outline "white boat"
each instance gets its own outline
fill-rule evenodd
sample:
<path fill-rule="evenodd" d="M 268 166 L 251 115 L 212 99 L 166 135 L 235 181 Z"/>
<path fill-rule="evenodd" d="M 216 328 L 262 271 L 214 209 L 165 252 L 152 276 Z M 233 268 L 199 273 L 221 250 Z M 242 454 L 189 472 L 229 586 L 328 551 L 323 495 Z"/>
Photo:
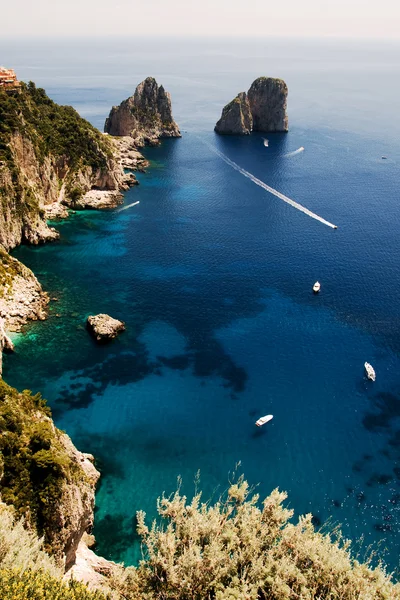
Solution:
<path fill-rule="evenodd" d="M 269 140 L 265 138 L 261 138 L 263 139 L 264 146 L 267 147 L 269 146 Z"/>
<path fill-rule="evenodd" d="M 374 381 L 376 380 L 376 376 L 375 371 L 371 364 L 367 362 L 365 362 L 364 366 L 367 374 L 368 379 Z"/>
<path fill-rule="evenodd" d="M 318 281 L 316 281 L 313 286 L 313 289 L 314 293 L 318 293 L 320 291 L 321 285 Z"/>
<path fill-rule="evenodd" d="M 382 159 L 385 160 L 388 158 L 386 156 L 382 156 Z"/>
<path fill-rule="evenodd" d="M 267 415 L 258 419 L 255 424 L 259 427 L 263 426 L 265 424 L 273 419 L 273 415 Z"/>

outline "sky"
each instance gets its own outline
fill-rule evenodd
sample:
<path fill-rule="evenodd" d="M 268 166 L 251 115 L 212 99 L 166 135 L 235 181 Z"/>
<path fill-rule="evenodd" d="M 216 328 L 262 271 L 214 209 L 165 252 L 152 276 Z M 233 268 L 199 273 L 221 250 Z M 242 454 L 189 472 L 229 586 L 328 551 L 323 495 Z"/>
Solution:
<path fill-rule="evenodd" d="M 108 36 L 112 35 L 135 36 L 239 36 L 243 37 L 258 36 L 326 37 L 331 36 L 365 38 L 400 38 L 400 0 L 171 0 L 13 0 L 0 0 L 2 31 L 8 37 L 28 36 L 41 37 L 68 36 Z"/>

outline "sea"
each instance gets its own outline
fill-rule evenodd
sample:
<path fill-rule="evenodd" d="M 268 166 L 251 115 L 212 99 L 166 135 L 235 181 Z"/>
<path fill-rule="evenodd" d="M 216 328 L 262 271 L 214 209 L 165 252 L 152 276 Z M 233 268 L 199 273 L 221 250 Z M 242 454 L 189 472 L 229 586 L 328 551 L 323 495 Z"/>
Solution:
<path fill-rule="evenodd" d="M 94 530 L 97 552 L 110 559 L 136 565 L 142 554 L 136 530 L 136 511 L 145 510 L 148 522 L 157 517 L 157 498 L 178 488 L 191 499 L 199 477 L 204 501 L 216 501 L 240 473 L 263 499 L 276 487 L 288 493 L 287 505 L 297 516 L 311 511 L 316 529 L 340 526 L 344 536 L 353 540 L 353 553 L 363 559 L 372 543 L 391 571 L 397 570 L 400 545 L 400 187 L 400 123 L 398 107 L 400 92 L 400 43 L 385 41 L 330 39 L 155 39 L 133 38 L 11 39 L 0 41 L 1 62 L 17 71 L 19 79 L 36 81 L 58 103 L 69 104 L 101 131 L 110 108 L 129 96 L 144 78 L 151 75 L 171 93 L 174 114 L 183 138 L 162 141 L 161 146 L 142 150 L 151 166 L 138 176 L 140 184 L 125 193 L 124 205 L 140 202 L 126 210 L 82 211 L 55 225 L 62 235 L 57 242 L 37 247 L 21 246 L 12 254 L 33 270 L 51 298 L 48 321 L 32 323 L 15 336 L 16 353 L 5 358 L 4 380 L 20 389 L 39 390 L 51 405 L 56 425 L 67 432 L 80 450 L 94 454 L 101 477 L 97 491 Z M 212 131 L 224 105 L 261 75 L 284 78 L 288 86 L 289 133 L 222 137 Z M 84 327 L 88 315 L 104 312 L 126 322 L 126 332 L 109 345 L 97 346 Z M 267 185 L 336 226 L 337 230 L 313 218 L 269 192 Z M 376 382 L 367 380 L 364 370 L 365 360 L 375 367 Z M 274 419 L 262 428 L 255 427 L 256 419 L 270 413 Z M 316 279 L 322 284 L 319 295 L 311 291 Z"/>

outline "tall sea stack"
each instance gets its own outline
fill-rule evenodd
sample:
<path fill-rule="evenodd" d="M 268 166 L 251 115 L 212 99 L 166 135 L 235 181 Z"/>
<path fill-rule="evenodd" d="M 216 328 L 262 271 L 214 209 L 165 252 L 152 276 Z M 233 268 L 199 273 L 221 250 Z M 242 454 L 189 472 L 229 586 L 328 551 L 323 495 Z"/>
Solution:
<path fill-rule="evenodd" d="M 273 132 L 288 132 L 287 100 L 288 90 L 286 83 L 281 79 L 261 77 L 253 82 L 247 94 L 243 92 L 223 108 L 221 117 L 214 128 L 217 133 L 224 134 L 247 135 L 252 131 Z"/>
<path fill-rule="evenodd" d="M 181 137 L 178 126 L 173 118 L 170 94 L 164 90 L 163 86 L 159 86 L 154 78 L 149 77 L 137 86 L 134 94 L 119 105 L 112 108 L 105 124 L 104 131 L 115 136 L 131 136 L 135 141 L 137 146 L 158 144 L 159 138 L 172 137 Z"/>

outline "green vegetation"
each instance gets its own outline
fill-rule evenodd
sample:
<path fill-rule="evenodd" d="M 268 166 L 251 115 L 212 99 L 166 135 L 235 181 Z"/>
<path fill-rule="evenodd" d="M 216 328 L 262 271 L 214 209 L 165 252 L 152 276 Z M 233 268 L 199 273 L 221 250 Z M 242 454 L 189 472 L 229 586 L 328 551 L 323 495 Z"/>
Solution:
<path fill-rule="evenodd" d="M 100 592 L 96 591 L 92 592 L 83 584 L 73 580 L 67 583 L 63 583 L 62 581 L 51 576 L 47 573 L 38 571 L 31 572 L 30 570 L 20 571 L 14 569 L 4 570 L 0 568 L 0 596 L 2 600 L 106 600 L 106 597 Z"/>
<path fill-rule="evenodd" d="M 18 392 L 0 379 L 0 491 L 2 500 L 7 504 L 15 507 L 18 516 L 25 518 L 45 539 L 45 549 L 56 554 L 61 550 L 54 541 L 57 527 L 54 522 L 56 513 L 55 509 L 59 504 L 64 485 L 84 476 L 65 450 L 60 440 L 60 433 L 54 426 L 50 418 L 50 412 L 40 394 L 33 395 L 28 391 Z"/>
<path fill-rule="evenodd" d="M 41 164 L 45 157 L 51 154 L 55 157 L 65 158 L 69 168 L 74 171 L 86 165 L 95 168 L 104 168 L 108 159 L 112 154 L 111 146 L 101 133 L 83 118 L 70 106 L 59 106 L 48 97 L 43 89 L 37 87 L 31 81 L 28 85 L 22 83 L 21 94 L 8 94 L 4 91 L 0 91 L 0 160 L 7 163 L 13 175 L 13 179 L 17 177 L 16 168 L 9 143 L 12 135 L 18 133 L 29 139 L 33 144 L 37 158 Z"/>
<path fill-rule="evenodd" d="M 261 600 L 400 600 L 400 585 L 393 583 L 381 565 L 372 569 L 371 558 L 362 564 L 350 555 L 350 543 L 342 538 L 338 532 L 326 533 L 315 531 L 309 515 L 300 518 L 297 524 L 291 522 L 293 512 L 282 505 L 287 494 L 275 490 L 260 504 L 258 496 L 251 491 L 243 478 L 239 478 L 215 504 L 201 501 L 201 494 L 197 493 L 190 501 L 178 491 L 170 497 L 163 497 L 158 500 L 158 510 L 161 520 L 147 527 L 144 512 L 137 513 L 138 532 L 142 539 L 143 558 L 138 567 L 115 566 L 110 577 L 105 578 L 102 592 L 90 592 L 86 586 L 75 582 L 61 583 L 62 574 L 54 559 L 46 555 L 35 533 L 25 530 L 22 521 L 15 521 L 10 508 L 0 505 L 0 599 L 5 600 Z M 35 442 L 42 446 L 42 437 L 40 433 Z"/>
<path fill-rule="evenodd" d="M 128 568 L 113 579 L 124 599 L 163 600 L 292 600 L 296 599 L 307 600 L 394 600 L 400 598 L 400 587 L 392 583 L 382 567 L 372 569 L 368 560 L 365 565 L 351 558 L 350 543 L 342 539 L 338 533 L 330 534 L 314 531 L 310 515 L 300 518 L 297 524 L 290 523 L 292 512 L 281 506 L 287 495 L 275 489 L 260 505 L 258 496 L 250 492 L 246 481 L 240 478 L 237 483 L 233 483 L 225 496 L 213 505 L 202 501 L 199 493 L 190 502 L 178 491 L 170 498 L 162 497 L 158 502 L 158 510 L 163 522 L 146 527 L 144 513 L 138 513 L 138 531 L 142 538 L 144 557 L 138 569 Z"/>

